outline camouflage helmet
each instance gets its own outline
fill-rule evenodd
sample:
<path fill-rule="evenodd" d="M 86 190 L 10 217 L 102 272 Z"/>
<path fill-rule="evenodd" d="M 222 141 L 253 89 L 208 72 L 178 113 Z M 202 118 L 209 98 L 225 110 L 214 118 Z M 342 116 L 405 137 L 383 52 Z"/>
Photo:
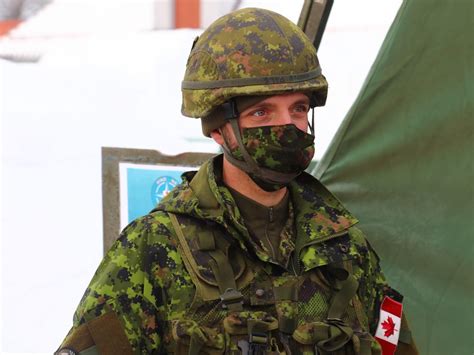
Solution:
<path fill-rule="evenodd" d="M 182 84 L 182 112 L 185 116 L 197 118 L 206 117 L 216 108 L 234 97 L 254 95 L 272 95 L 295 91 L 314 92 L 314 106 L 321 106 L 325 104 L 327 93 L 327 82 L 321 72 L 315 48 L 300 28 L 286 18 L 269 10 L 253 8 L 245 8 L 223 16 L 210 25 L 194 42 L 187 63 L 185 75 Z"/>

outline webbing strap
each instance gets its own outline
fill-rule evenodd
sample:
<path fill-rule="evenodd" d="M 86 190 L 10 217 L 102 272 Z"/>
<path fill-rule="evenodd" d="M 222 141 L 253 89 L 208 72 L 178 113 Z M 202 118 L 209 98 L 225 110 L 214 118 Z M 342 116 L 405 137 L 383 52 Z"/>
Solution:
<path fill-rule="evenodd" d="M 238 341 L 238 346 L 241 351 L 242 355 L 264 355 L 269 353 L 270 347 L 270 331 L 273 330 L 273 324 L 261 320 L 249 319 L 247 323 L 248 340 L 243 339 Z"/>
<path fill-rule="evenodd" d="M 274 299 L 277 301 L 283 300 L 292 301 L 297 301 L 297 287 L 293 287 L 295 286 L 293 285 L 289 286 L 274 286 L 273 289 Z"/>
<path fill-rule="evenodd" d="M 250 156 L 245 147 L 243 143 L 237 118 L 233 118 L 229 120 L 235 137 L 237 141 L 242 154 L 245 161 L 248 165 L 251 173 L 256 174 L 258 173 L 259 168 L 257 164 L 254 159 Z M 229 155 L 233 161 L 230 161 L 234 164 L 240 164 L 243 162 L 237 163 L 238 160 L 233 157 L 229 150 L 226 156 L 229 160 Z"/>
<path fill-rule="evenodd" d="M 354 352 L 358 355 L 381 355 L 380 353 L 375 350 L 373 354 L 372 349 L 372 341 L 374 340 L 370 334 L 368 333 L 359 333 L 355 334 L 355 332 L 352 337 L 352 343 Z"/>
<path fill-rule="evenodd" d="M 209 238 L 208 236 L 204 237 L 198 236 L 198 243 L 202 243 L 201 247 L 208 252 L 212 259 L 210 265 L 212 269 L 221 294 L 220 297 L 223 303 L 223 307 L 230 311 L 241 311 L 243 308 L 242 304 L 243 296 L 237 288 L 234 272 L 229 262 L 228 256 L 221 249 L 215 249 L 217 242 L 214 234 Z M 176 216 L 169 212 L 170 219 L 181 243 L 186 243 L 185 237 Z M 192 254 L 187 257 L 192 257 Z"/>
<path fill-rule="evenodd" d="M 288 334 L 292 334 L 295 329 L 296 329 L 298 321 L 295 317 L 293 318 L 288 317 L 280 316 L 278 322 L 279 320 L 279 330 L 284 333 Z"/>
<path fill-rule="evenodd" d="M 198 236 L 198 244 L 199 250 L 204 251 L 214 250 L 216 247 L 214 238 L 209 236 L 209 233 L 199 233 Z"/>
<path fill-rule="evenodd" d="M 190 343 L 188 353 L 188 355 L 198 355 L 203 347 L 204 345 L 203 341 L 202 340 L 199 336 L 197 332 L 193 332 L 190 338 Z"/>
<path fill-rule="evenodd" d="M 221 293 L 223 293 L 229 289 L 237 289 L 236 283 L 234 277 L 234 273 L 227 256 L 224 253 L 224 252 L 218 249 L 208 251 L 209 254 L 216 263 L 211 263 L 211 266 L 215 275 L 218 286 Z"/>
<path fill-rule="evenodd" d="M 327 351 L 333 351 L 341 348 L 353 337 L 353 329 L 340 319 L 347 308 L 351 299 L 353 298 L 356 293 L 358 286 L 358 282 L 353 275 L 349 274 L 344 281 L 338 281 L 339 287 L 337 288 L 329 309 L 327 319 L 324 323 L 317 327 L 321 333 L 319 334 L 325 334 L 327 338 L 318 342 L 317 345 L 320 349 Z"/>
<path fill-rule="evenodd" d="M 368 338 L 359 338 L 360 344 L 360 349 L 358 354 L 363 355 L 371 355 L 372 353 L 371 347 L 372 341 L 372 339 Z"/>
<path fill-rule="evenodd" d="M 336 290 L 336 292 L 333 298 L 329 309 L 328 316 L 329 320 L 333 319 L 337 319 L 339 320 L 349 304 L 350 300 L 355 296 L 358 286 L 358 282 L 353 275 L 349 275 L 346 280 L 340 282 L 341 286 L 340 290 Z"/>
<path fill-rule="evenodd" d="M 255 334 L 263 334 L 268 332 L 274 329 L 274 323 L 253 319 L 249 319 L 247 322 L 247 327 L 249 336 L 252 335 L 255 337 Z"/>
<path fill-rule="evenodd" d="M 275 286 L 273 288 L 274 297 L 277 302 L 277 310 L 279 325 L 278 324 L 280 341 L 286 354 L 291 355 L 298 355 L 299 353 L 295 343 L 290 340 L 291 336 L 296 328 L 298 323 L 296 311 L 288 312 L 289 309 L 295 309 L 295 303 L 298 299 L 297 290 L 299 289 L 292 283 L 289 284 L 291 285 Z"/>
<path fill-rule="evenodd" d="M 223 303 L 223 307 L 229 311 L 239 311 L 243 310 L 243 295 L 237 288 L 234 272 L 231 266 L 227 255 L 222 250 L 216 249 L 208 251 L 214 262 L 210 264 L 215 276 L 221 294 L 220 297 Z"/>
<path fill-rule="evenodd" d="M 330 322 L 318 324 L 314 329 L 316 334 L 325 335 L 325 339 L 323 339 L 317 342 L 317 347 L 325 351 L 332 352 L 342 348 L 342 347 L 352 339 L 353 329 L 342 321 L 330 321 Z"/>

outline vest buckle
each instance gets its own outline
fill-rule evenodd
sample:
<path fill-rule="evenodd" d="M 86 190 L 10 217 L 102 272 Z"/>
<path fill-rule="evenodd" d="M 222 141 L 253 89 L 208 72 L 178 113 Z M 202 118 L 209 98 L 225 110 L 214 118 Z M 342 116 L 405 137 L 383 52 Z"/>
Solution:
<path fill-rule="evenodd" d="M 264 355 L 267 353 L 268 345 L 268 338 L 267 334 L 263 333 L 251 333 L 249 336 L 249 340 L 238 340 L 238 346 L 241 351 L 242 355 Z"/>
<path fill-rule="evenodd" d="M 220 298 L 222 302 L 222 307 L 225 309 L 232 311 L 237 311 L 242 309 L 243 301 L 243 296 L 241 292 L 231 288 L 227 288 L 224 293 L 220 295 Z"/>

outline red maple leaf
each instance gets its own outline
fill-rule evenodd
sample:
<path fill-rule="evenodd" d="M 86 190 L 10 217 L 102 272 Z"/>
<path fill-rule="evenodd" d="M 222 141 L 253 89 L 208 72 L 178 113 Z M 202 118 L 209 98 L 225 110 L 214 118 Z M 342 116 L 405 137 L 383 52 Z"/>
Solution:
<path fill-rule="evenodd" d="M 382 322 L 382 328 L 385 330 L 384 335 L 386 337 L 393 335 L 396 330 L 395 328 L 395 324 L 390 316 L 388 316 L 387 319 Z"/>

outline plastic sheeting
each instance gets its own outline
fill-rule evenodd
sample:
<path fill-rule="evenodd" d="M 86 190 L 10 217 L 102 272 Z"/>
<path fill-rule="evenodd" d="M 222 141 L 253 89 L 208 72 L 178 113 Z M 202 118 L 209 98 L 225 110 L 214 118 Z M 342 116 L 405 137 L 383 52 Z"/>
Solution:
<path fill-rule="evenodd" d="M 473 0 L 447 0 L 415 1 L 404 1 L 361 91 L 327 151 L 313 172 L 361 221 L 360 228 L 364 230 L 380 256 L 384 270 L 393 287 L 405 295 L 405 308 L 418 346 L 422 354 L 474 354 L 473 272 L 474 194 L 473 153 L 474 149 L 473 82 Z"/>

